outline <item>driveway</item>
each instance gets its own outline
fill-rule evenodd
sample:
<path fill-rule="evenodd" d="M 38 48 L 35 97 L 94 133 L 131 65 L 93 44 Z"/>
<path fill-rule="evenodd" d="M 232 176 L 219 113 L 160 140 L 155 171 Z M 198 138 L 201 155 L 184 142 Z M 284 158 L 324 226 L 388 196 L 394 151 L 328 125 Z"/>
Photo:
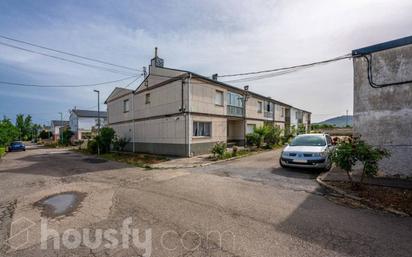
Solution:
<path fill-rule="evenodd" d="M 339 205 L 326 199 L 314 180 L 316 173 L 309 171 L 286 170 L 279 167 L 276 161 L 279 151 L 267 152 L 245 158 L 200 168 L 161 170 L 145 170 L 109 161 L 101 162 L 93 158 L 63 150 L 47 149 L 31 149 L 25 152 L 8 154 L 0 164 L 0 256 L 145 256 L 150 252 L 152 256 L 359 256 L 411 256 L 412 220 L 373 210 L 352 208 Z M 68 191 L 78 191 L 86 195 L 80 206 L 70 215 L 46 220 L 47 228 L 54 229 L 58 237 L 52 238 L 41 248 L 41 211 L 32 203 L 49 195 Z M 106 240 L 92 248 L 83 238 L 87 238 L 83 229 L 90 229 L 94 239 L 99 238 L 97 230 L 112 231 L 115 238 L 122 242 L 125 224 L 131 228 L 139 230 L 137 244 L 132 243 L 135 236 L 126 233 L 126 243 L 115 246 L 112 240 Z M 10 225 L 24 217 L 35 223 L 28 230 L 27 236 L 16 240 L 16 246 L 5 240 L 19 231 Z M 64 236 L 68 229 L 81 232 L 82 238 L 80 245 L 64 244 Z"/>

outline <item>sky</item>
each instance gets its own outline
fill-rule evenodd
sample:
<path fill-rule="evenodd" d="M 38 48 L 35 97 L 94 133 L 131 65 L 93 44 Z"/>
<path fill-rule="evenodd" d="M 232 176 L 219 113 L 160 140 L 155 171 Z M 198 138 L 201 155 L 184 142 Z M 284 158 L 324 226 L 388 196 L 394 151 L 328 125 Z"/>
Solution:
<path fill-rule="evenodd" d="M 194 1 L 177 0 L 171 1 L 135 1 L 129 0 L 105 1 L 1 0 L 0 5 L 0 35 L 6 36 L 53 48 L 134 68 L 137 72 L 126 70 L 128 74 L 140 75 L 143 66 L 148 66 L 156 45 L 167 67 L 189 70 L 207 76 L 214 74 L 229 74 L 269 69 L 323 60 L 350 53 L 354 49 L 411 35 L 412 21 L 412 0 L 387 1 L 371 0 L 324 0 L 302 1 L 295 0 L 263 1 L 220 0 Z M 247 84 L 252 91 L 312 112 L 312 120 L 316 122 L 353 111 L 353 72 L 352 59 L 342 61 L 276 77 L 242 83 L 232 83 L 239 88 Z M 60 119 L 59 111 L 64 113 L 64 120 L 69 118 L 69 110 L 75 107 L 83 109 L 97 109 L 97 96 L 93 89 L 101 90 L 101 103 L 116 86 L 124 87 L 134 79 L 121 82 L 93 87 L 77 88 L 34 88 L 0 85 L 0 113 L 14 120 L 17 113 L 31 114 L 35 122 L 48 125 L 52 119 Z M 66 62 L 0 45 L 0 80 L 32 84 L 89 84 L 122 79 L 128 76 Z M 0 38 L 0 43 L 7 43 L 50 54 L 57 54 Z M 129 86 L 136 88 L 139 80 Z M 125 71 L 119 68 L 104 66 L 113 69 Z M 101 109 L 107 109 L 103 103 Z"/>

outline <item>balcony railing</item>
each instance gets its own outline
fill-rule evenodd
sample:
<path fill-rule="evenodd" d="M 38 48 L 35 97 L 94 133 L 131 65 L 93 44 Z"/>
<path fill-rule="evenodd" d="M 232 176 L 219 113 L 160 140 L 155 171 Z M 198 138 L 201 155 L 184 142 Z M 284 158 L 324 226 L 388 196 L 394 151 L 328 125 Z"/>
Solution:
<path fill-rule="evenodd" d="M 228 105 L 227 108 L 227 115 L 243 117 L 244 112 L 243 107 L 233 106 Z"/>
<path fill-rule="evenodd" d="M 264 113 L 264 117 L 267 118 L 273 119 L 273 112 L 269 112 L 265 111 Z"/>

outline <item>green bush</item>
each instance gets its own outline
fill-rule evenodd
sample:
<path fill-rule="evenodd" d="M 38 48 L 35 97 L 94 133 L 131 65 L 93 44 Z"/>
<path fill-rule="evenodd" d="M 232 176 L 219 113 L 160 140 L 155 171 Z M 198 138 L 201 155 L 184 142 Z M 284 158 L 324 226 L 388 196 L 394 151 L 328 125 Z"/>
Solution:
<path fill-rule="evenodd" d="M 89 140 L 87 144 L 87 151 L 92 154 L 96 154 L 98 151 L 98 146 L 97 141 L 93 139 L 94 140 Z"/>
<path fill-rule="evenodd" d="M 59 141 L 60 144 L 66 146 L 70 144 L 70 140 L 74 133 L 68 128 L 64 128 L 62 135 Z"/>
<path fill-rule="evenodd" d="M 226 147 L 227 149 L 226 143 L 222 142 L 219 142 L 215 144 L 212 149 L 211 152 L 212 153 L 214 158 L 222 159 L 224 156 L 226 152 Z"/>
<path fill-rule="evenodd" d="M 113 144 L 114 144 L 114 149 L 118 151 L 124 151 L 124 150 L 126 146 L 131 140 L 130 138 L 120 138 L 116 137 Z"/>
<path fill-rule="evenodd" d="M 257 146 L 260 142 L 260 135 L 256 133 L 253 132 L 248 134 L 247 133 L 246 138 L 247 144 L 253 146 Z"/>
<path fill-rule="evenodd" d="M 96 136 L 96 140 L 99 144 L 100 150 L 103 154 L 104 153 L 110 152 L 110 148 L 112 144 L 114 141 L 115 135 L 115 131 L 111 128 L 107 127 L 100 129 L 100 135 L 98 136 Z"/>
<path fill-rule="evenodd" d="M 349 140 L 342 142 L 336 147 L 331 156 L 332 161 L 339 167 L 345 171 L 352 185 L 355 186 L 351 173 L 352 170 L 357 161 L 361 162 L 363 164 L 363 168 L 361 177 L 360 181 L 360 185 L 362 185 L 365 177 L 368 176 L 368 177 L 375 176 L 378 171 L 378 162 L 384 158 L 390 156 L 390 152 L 386 149 L 375 147 L 366 143 L 358 137 L 353 139 L 349 137 Z"/>
<path fill-rule="evenodd" d="M 1 157 L 5 154 L 6 150 L 6 148 L 4 147 L 0 147 L 0 157 Z"/>
<path fill-rule="evenodd" d="M 271 126 L 268 128 L 268 132 L 266 135 L 264 140 L 267 145 L 269 148 L 273 148 L 275 146 L 280 144 L 281 142 L 283 130 L 278 126 Z"/>

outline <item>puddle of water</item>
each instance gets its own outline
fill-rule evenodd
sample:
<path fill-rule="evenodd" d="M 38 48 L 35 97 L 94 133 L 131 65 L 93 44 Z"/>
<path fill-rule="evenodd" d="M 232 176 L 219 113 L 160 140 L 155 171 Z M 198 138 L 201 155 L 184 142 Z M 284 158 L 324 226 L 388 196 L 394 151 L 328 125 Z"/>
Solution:
<path fill-rule="evenodd" d="M 73 212 L 78 207 L 85 196 L 85 193 L 73 192 L 66 192 L 64 193 L 56 194 L 44 198 L 34 204 L 36 206 L 42 208 L 42 216 L 51 217 L 55 217 L 63 215 L 67 215 Z"/>

